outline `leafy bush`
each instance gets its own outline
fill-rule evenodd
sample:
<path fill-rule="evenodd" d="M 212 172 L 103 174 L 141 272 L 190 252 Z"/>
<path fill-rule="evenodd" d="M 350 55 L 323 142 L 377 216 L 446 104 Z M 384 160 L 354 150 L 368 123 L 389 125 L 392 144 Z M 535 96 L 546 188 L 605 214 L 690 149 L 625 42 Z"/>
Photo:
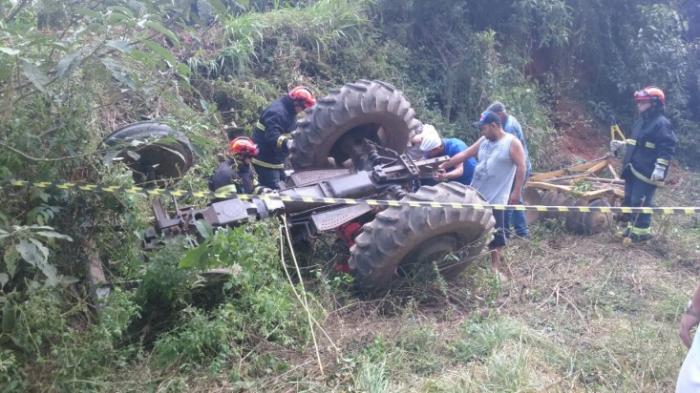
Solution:
<path fill-rule="evenodd" d="M 279 236 L 276 232 L 277 227 L 274 220 L 231 229 L 226 228 L 218 230 L 205 242 L 188 252 L 179 263 L 181 267 L 201 270 L 214 267 L 221 268 L 229 268 L 231 277 L 223 287 L 234 294 L 229 301 L 238 310 L 240 329 L 288 345 L 305 343 L 306 338 L 305 315 L 300 311 L 290 285 L 280 264 L 279 243 Z M 263 243 L 259 239 L 268 239 Z M 232 321 L 232 327 L 237 324 Z"/>
<path fill-rule="evenodd" d="M 128 295 L 120 291 L 114 292 L 104 306 L 99 319 L 95 321 L 85 320 L 79 305 L 68 310 L 59 294 L 49 289 L 43 289 L 32 293 L 25 299 L 20 299 L 19 294 L 5 299 L 2 315 L 2 331 L 0 335 L 0 343 L 10 350 L 2 350 L 2 367 L 7 367 L 8 375 L 14 377 L 4 385 L 21 392 L 24 387 L 48 384 L 59 390 L 82 390 L 108 378 L 113 369 L 121 367 L 129 356 L 129 348 L 120 348 L 119 343 L 132 319 L 139 311 Z M 19 364 L 31 363 L 33 364 L 32 374 L 27 378 Z"/>

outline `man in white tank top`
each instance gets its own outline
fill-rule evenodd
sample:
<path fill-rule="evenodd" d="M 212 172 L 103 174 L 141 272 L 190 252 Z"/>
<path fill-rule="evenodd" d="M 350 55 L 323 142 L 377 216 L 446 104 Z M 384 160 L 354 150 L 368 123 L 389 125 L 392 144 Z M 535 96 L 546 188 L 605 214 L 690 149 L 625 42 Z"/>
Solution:
<path fill-rule="evenodd" d="M 456 155 L 446 162 L 440 165 L 440 170 L 453 167 L 472 157 L 476 156 L 478 160 L 471 186 L 477 190 L 490 204 L 502 205 L 506 204 L 515 205 L 519 203 L 526 172 L 526 163 L 524 150 L 522 145 L 517 138 L 503 130 L 500 119 L 497 114 L 488 111 L 483 113 L 480 120 L 474 125 L 480 129 L 482 137 L 466 150 Z M 504 226 L 504 210 L 494 210 L 493 213 L 496 223 L 494 238 L 489 244 L 493 269 L 497 272 L 504 272 L 501 268 L 500 250 L 506 245 L 506 240 Z"/>

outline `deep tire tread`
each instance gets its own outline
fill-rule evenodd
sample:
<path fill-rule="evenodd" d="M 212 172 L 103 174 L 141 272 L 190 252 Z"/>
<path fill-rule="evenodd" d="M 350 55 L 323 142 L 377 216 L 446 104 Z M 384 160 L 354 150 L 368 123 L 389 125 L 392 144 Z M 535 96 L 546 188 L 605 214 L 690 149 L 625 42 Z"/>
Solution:
<path fill-rule="evenodd" d="M 465 245 L 472 244 L 468 249 L 468 254 L 463 262 L 449 269 L 449 278 L 457 275 L 468 266 L 468 262 L 482 250 L 494 225 L 493 213 L 488 209 L 434 209 L 430 207 L 413 208 L 409 206 L 389 207 L 378 214 L 373 221 L 365 225 L 356 239 L 356 245 L 351 248 L 351 256 L 349 263 L 358 287 L 365 292 L 372 293 L 383 292 L 391 287 L 395 277 L 395 271 L 404 258 L 423 242 L 436 236 L 447 234 L 455 234 Z M 458 183 L 442 183 L 435 186 L 426 186 L 405 197 L 403 201 L 430 201 L 472 203 L 485 203 L 478 193 L 471 188 Z"/>
<path fill-rule="evenodd" d="M 304 169 L 324 168 L 329 165 L 328 158 L 335 143 L 349 130 L 365 122 L 379 125 L 391 131 L 383 145 L 401 153 L 406 149 L 409 138 L 419 130 L 421 123 L 415 119 L 415 112 L 403 93 L 390 84 L 380 81 L 359 80 L 345 85 L 339 89 L 332 89 L 329 95 L 318 100 L 317 105 L 306 113 L 305 118 L 300 121 L 293 135 L 295 149 L 290 153 L 290 160 L 293 168 L 297 170 Z"/>

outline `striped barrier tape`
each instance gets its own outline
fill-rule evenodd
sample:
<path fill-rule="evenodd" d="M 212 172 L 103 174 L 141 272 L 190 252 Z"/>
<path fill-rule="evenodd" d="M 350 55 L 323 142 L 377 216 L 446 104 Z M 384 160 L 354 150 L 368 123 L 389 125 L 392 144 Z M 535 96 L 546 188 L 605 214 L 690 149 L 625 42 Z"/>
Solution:
<path fill-rule="evenodd" d="M 526 211 L 567 213 L 572 212 L 589 212 L 668 215 L 694 215 L 700 213 L 700 207 L 617 207 L 595 206 L 561 206 L 476 204 L 430 201 L 410 201 L 317 197 L 280 195 L 272 193 L 259 195 L 239 194 L 232 192 L 223 192 L 199 191 L 180 189 L 152 189 L 135 186 L 130 186 L 87 184 L 71 182 L 35 182 L 24 180 L 11 180 L 0 188 L 21 188 L 56 189 L 70 191 L 97 193 L 106 193 L 118 195 L 136 195 L 150 197 L 187 197 L 229 199 L 235 198 L 248 201 L 254 198 L 287 202 L 334 205 L 348 205 L 365 204 L 375 207 L 394 207 L 407 206 L 417 208 L 423 207 L 464 209 L 462 208 Z"/>

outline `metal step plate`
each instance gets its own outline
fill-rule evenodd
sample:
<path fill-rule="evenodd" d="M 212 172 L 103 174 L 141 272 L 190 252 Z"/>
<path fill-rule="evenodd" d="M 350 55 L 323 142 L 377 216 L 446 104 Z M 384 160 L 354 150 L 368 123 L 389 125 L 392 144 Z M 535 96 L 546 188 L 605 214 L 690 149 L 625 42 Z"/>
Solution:
<path fill-rule="evenodd" d="M 352 205 L 327 211 L 312 214 L 311 219 L 315 227 L 319 231 L 326 231 L 333 230 L 373 210 L 369 205 Z"/>

